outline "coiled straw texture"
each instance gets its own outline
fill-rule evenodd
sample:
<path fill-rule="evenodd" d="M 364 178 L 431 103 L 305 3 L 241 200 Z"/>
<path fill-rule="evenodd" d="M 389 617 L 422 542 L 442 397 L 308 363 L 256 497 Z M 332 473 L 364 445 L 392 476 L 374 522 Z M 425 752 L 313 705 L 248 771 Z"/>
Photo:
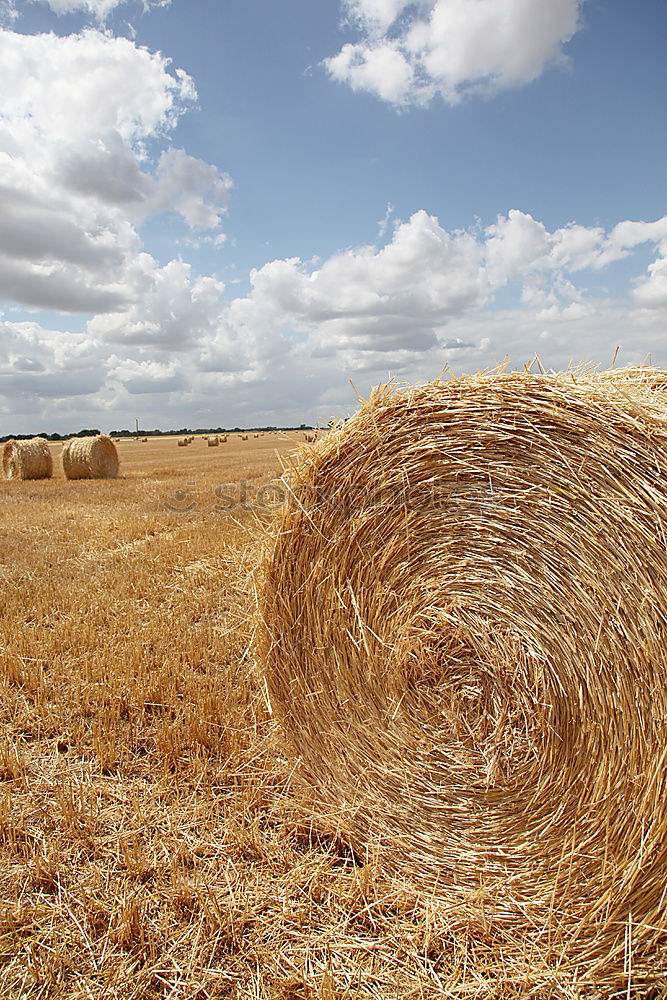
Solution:
<path fill-rule="evenodd" d="M 96 435 L 70 439 L 63 447 L 62 456 L 63 469 L 67 479 L 99 479 L 116 478 L 119 468 L 119 459 L 116 447 L 111 438 L 106 435 Z"/>
<path fill-rule="evenodd" d="M 289 480 L 291 496 L 267 544 L 259 602 L 259 653 L 271 705 L 297 753 L 311 808 L 334 821 L 356 851 L 413 880 L 448 906 L 454 933 L 463 932 L 500 949 L 506 966 L 531 953 L 583 983 L 615 987 L 667 984 L 667 796 L 667 425 L 662 402 L 616 372 L 615 377 L 495 372 L 403 390 L 378 388 L 352 419 L 305 451 Z"/>
<path fill-rule="evenodd" d="M 46 438 L 36 437 L 28 440 L 17 440 L 11 439 L 5 442 L 3 450 L 3 470 L 5 478 L 29 480 L 51 478 L 53 471 L 53 462 L 51 453 Z"/>

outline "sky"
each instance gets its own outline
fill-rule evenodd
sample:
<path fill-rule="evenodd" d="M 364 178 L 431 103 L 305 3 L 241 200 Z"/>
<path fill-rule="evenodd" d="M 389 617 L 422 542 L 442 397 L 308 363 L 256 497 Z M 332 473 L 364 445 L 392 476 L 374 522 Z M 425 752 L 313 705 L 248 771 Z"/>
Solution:
<path fill-rule="evenodd" d="M 350 414 L 373 385 L 393 379 L 408 384 L 508 363 L 519 368 L 537 355 L 545 368 L 650 362 L 667 367 L 667 3 L 663 0 L 239 0 L 0 0 L 0 434 L 130 428 L 154 429 L 308 424 Z"/>

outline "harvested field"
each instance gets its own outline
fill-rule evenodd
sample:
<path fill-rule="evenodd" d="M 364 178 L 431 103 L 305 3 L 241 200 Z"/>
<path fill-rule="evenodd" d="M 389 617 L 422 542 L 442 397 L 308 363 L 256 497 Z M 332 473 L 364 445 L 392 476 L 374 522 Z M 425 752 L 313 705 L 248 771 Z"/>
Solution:
<path fill-rule="evenodd" d="M 52 480 L 1 482 L 3 613 L 0 625 L 0 977 L 3 997 L 120 1000 L 163 998 L 301 1000 L 364 998 L 600 998 L 610 996 L 608 987 L 579 986 L 571 966 L 545 962 L 530 946 L 509 962 L 490 930 L 477 922 L 453 934 L 452 913 L 372 857 L 354 853 L 339 835 L 336 809 L 313 824 L 304 795 L 294 781 L 294 755 L 267 709 L 264 687 L 253 668 L 254 563 L 276 499 L 271 484 L 303 436 L 297 432 L 243 441 L 234 433 L 227 448 L 175 448 L 175 438 L 151 438 L 138 450 L 130 439 L 118 443 L 122 471 L 116 480 L 65 480 L 58 467 Z M 636 997 L 630 967 L 622 994 Z"/>

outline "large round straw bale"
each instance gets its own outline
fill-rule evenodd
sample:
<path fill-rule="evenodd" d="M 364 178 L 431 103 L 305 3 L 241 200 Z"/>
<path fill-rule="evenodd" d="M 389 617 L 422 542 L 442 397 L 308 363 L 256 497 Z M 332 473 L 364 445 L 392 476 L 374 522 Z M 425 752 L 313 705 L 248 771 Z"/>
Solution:
<path fill-rule="evenodd" d="M 638 365 L 607 369 L 593 373 L 593 377 L 602 381 L 612 381 L 631 390 L 664 392 L 667 387 L 667 370 L 651 365 Z"/>
<path fill-rule="evenodd" d="M 630 961 L 633 985 L 667 983 L 667 425 L 663 405 L 599 376 L 489 373 L 407 389 L 378 388 L 354 417 L 303 452 L 290 476 L 288 498 L 266 548 L 259 600 L 259 654 L 271 705 L 300 760 L 300 775 L 312 809 L 334 821 L 355 850 L 410 878 L 447 904 L 452 926 L 499 944 L 506 962 L 533 952 L 586 982 L 625 987 Z"/>
<path fill-rule="evenodd" d="M 64 472 L 67 479 L 99 479 L 114 478 L 118 475 L 119 463 L 117 449 L 111 438 L 106 435 L 97 435 L 71 439 L 65 443 L 62 453 L 62 459 Z"/>
<path fill-rule="evenodd" d="M 25 440 L 19 440 L 11 439 L 5 442 L 3 450 L 3 471 L 6 479 L 17 479 L 30 480 L 50 478 L 53 472 L 53 465 L 52 456 L 46 439 L 39 437 Z"/>

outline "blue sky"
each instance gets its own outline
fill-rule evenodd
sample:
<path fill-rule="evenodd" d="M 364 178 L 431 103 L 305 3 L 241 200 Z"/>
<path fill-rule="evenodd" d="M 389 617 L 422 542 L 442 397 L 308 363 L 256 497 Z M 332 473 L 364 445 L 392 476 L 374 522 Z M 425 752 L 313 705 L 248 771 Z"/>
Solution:
<path fill-rule="evenodd" d="M 356 403 L 350 381 L 362 393 L 390 376 L 409 383 L 435 377 L 446 365 L 458 374 L 510 360 L 520 366 L 536 354 L 551 368 L 584 361 L 608 365 L 618 345 L 620 362 L 667 364 L 666 66 L 667 5 L 661 0 L 419 0 L 0 0 L 0 330 L 0 425 L 5 433 L 128 426 L 159 427 L 309 422 L 348 412 Z"/>

